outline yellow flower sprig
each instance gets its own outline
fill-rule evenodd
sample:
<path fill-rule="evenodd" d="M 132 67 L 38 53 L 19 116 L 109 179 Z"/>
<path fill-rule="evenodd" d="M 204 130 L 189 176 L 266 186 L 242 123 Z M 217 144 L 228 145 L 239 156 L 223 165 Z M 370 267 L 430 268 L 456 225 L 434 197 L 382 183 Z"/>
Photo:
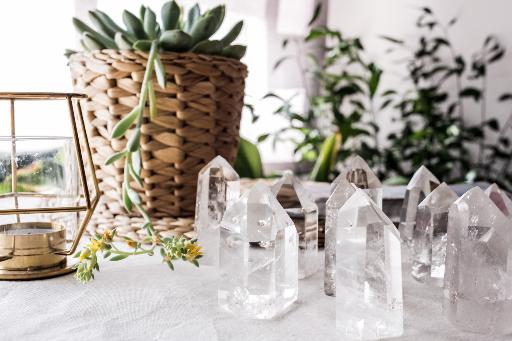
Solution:
<path fill-rule="evenodd" d="M 201 248 L 196 239 L 190 240 L 182 236 L 178 237 L 173 237 L 161 238 L 159 234 L 155 231 L 146 241 L 151 243 L 151 247 L 146 247 L 141 243 L 133 240 L 127 237 L 123 238 L 127 246 L 131 249 L 127 251 L 118 248 L 114 241 L 116 234 L 116 230 L 106 230 L 102 235 L 98 234 L 91 238 L 89 243 L 85 245 L 83 249 L 73 256 L 78 259 L 78 263 L 74 266 L 76 270 L 75 278 L 85 284 L 94 278 L 94 270 L 99 271 L 98 256 L 98 252 L 102 253 L 104 259 L 112 261 L 120 261 L 130 256 L 143 255 L 153 256 L 157 248 L 159 247 L 163 262 L 167 264 L 171 270 L 174 270 L 174 260 L 180 260 L 189 262 L 199 267 L 199 260 L 202 256 Z"/>

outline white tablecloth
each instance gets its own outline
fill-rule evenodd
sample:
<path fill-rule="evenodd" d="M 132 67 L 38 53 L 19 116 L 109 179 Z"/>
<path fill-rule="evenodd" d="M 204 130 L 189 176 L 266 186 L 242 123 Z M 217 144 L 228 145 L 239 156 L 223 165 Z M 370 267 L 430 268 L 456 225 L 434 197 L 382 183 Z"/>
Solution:
<path fill-rule="evenodd" d="M 72 275 L 44 280 L 24 282 L 0 282 L 0 341 L 20 340 L 24 341 L 67 340 L 79 341 L 92 340 L 96 341 L 167 340 L 194 341 L 199 340 L 235 340 L 239 341 L 286 340 L 300 341 L 339 340 L 335 335 L 335 299 L 323 294 L 323 274 L 319 272 L 311 278 L 300 281 L 300 299 L 289 313 L 275 321 L 241 320 L 217 308 L 215 274 L 213 268 L 205 267 L 198 269 L 189 264 L 176 263 L 176 271 L 172 272 L 155 257 L 141 256 L 119 262 L 101 262 L 101 272 L 97 274 L 96 280 L 84 285 L 77 282 Z M 405 334 L 396 340 L 432 341 L 451 340 L 497 340 L 499 339 L 458 332 L 445 320 L 441 310 L 441 289 L 432 289 L 416 283 L 404 272 Z M 511 336 L 499 340 L 511 340 Z"/>

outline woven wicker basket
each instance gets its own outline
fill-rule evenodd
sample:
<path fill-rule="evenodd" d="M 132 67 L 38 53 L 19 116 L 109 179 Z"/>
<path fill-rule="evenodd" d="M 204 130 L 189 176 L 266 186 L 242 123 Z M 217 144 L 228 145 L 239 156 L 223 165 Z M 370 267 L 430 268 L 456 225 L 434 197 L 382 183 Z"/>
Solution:
<path fill-rule="evenodd" d="M 164 90 L 153 80 L 157 98 L 158 117 L 150 122 L 146 109 L 141 138 L 143 189 L 133 182 L 131 186 L 139 192 L 144 202 L 144 206 L 160 230 L 167 230 L 182 233 L 186 232 L 185 224 L 176 218 L 193 216 L 194 211 L 198 171 L 217 154 L 234 163 L 239 140 L 239 129 L 247 70 L 245 65 L 234 59 L 190 53 L 160 53 L 161 58 L 167 73 L 167 86 Z M 89 98 L 84 105 L 88 133 L 102 193 L 102 201 L 89 228 L 90 232 L 110 226 L 117 227 L 120 235 L 139 233 L 140 219 L 136 213 L 127 214 L 122 205 L 121 194 L 124 161 L 120 160 L 109 166 L 104 165 L 105 158 L 125 147 L 127 139 L 111 140 L 110 135 L 115 124 L 137 104 L 148 54 L 134 51 L 101 50 L 88 53 L 77 53 L 70 58 L 70 65 L 75 91 L 87 94 Z"/>

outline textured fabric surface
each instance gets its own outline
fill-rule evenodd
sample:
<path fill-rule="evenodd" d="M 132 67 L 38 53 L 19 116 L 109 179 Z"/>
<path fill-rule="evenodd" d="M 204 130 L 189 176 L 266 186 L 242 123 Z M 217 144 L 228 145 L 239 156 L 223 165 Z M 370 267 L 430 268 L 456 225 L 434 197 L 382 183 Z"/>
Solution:
<path fill-rule="evenodd" d="M 216 282 L 214 269 L 207 267 L 198 269 L 189 264 L 177 264 L 176 271 L 172 272 L 155 257 L 140 257 L 116 263 L 101 262 L 101 271 L 93 282 L 83 285 L 77 282 L 72 275 L 44 280 L 25 282 L 0 282 L 0 341 L 85 340 L 133 341 L 146 340 L 240 340 L 244 341 L 281 340 L 305 341 L 326 340 L 344 340 L 335 336 L 335 299 L 323 295 L 323 277 L 321 272 L 308 279 L 299 281 L 300 299 L 289 313 L 274 321 L 240 320 L 218 309 L 216 298 Z M 416 283 L 404 271 L 405 332 L 403 336 L 394 340 L 430 341 L 435 340 L 511 340 L 512 336 L 497 338 L 459 332 L 446 321 L 441 309 L 441 288 L 432 289 Z"/>

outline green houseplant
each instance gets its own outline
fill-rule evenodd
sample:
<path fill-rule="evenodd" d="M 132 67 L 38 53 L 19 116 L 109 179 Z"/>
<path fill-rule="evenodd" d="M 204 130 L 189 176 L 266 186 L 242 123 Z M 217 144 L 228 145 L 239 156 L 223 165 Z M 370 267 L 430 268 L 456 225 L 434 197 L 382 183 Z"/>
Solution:
<path fill-rule="evenodd" d="M 99 213 L 104 220 L 127 214 L 143 222 L 138 231 L 138 240 L 123 234 L 121 230 L 97 234 L 78 256 L 80 260 L 77 275 L 83 282 L 91 279 L 93 270 L 98 268 L 96 252 L 102 251 L 109 260 L 120 260 L 132 254 L 153 254 L 158 245 L 165 262 L 172 268 L 172 261 L 180 258 L 196 264 L 201 252 L 195 240 L 188 241 L 180 237 L 161 236 L 159 231 L 165 230 L 167 218 L 193 215 L 197 172 L 218 153 L 233 163 L 237 151 L 239 122 L 243 102 L 244 82 L 247 72 L 245 65 L 238 61 L 245 55 L 246 46 L 233 44 L 241 31 L 244 22 L 238 22 L 222 37 L 212 38 L 222 25 L 226 8 L 221 5 L 203 12 L 197 3 L 187 13 L 173 0 L 162 5 L 160 23 L 153 9 L 141 5 L 138 15 L 125 10 L 123 14 L 124 29 L 116 23 L 105 13 L 98 10 L 88 12 L 95 29 L 76 18 L 72 19 L 74 26 L 81 35 L 82 52 L 67 50 L 75 89 L 90 96 L 86 106 L 89 132 L 94 142 L 92 146 L 105 204 Z M 125 239 L 132 250 L 128 252 L 118 250 L 111 240 L 116 235 Z M 161 220 L 159 229 L 155 228 L 155 219 Z M 152 243 L 152 247 L 144 248 L 144 242 Z"/>

